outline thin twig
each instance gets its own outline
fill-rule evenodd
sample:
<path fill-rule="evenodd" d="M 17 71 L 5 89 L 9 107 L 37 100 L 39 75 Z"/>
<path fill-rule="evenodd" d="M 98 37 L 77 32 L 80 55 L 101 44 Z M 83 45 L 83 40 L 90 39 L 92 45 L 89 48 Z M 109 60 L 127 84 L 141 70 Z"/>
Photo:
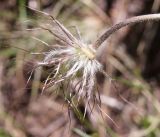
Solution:
<path fill-rule="evenodd" d="M 128 26 L 126 25 L 131 25 L 144 22 L 153 21 L 159 21 L 160 19 L 160 14 L 148 14 L 150 15 L 145 15 L 133 17 L 125 20 L 114 25 L 107 30 L 104 34 L 99 37 L 93 45 L 96 49 L 106 40 L 107 40 L 107 38 L 113 34 L 113 33 L 117 31 L 123 27 Z"/>

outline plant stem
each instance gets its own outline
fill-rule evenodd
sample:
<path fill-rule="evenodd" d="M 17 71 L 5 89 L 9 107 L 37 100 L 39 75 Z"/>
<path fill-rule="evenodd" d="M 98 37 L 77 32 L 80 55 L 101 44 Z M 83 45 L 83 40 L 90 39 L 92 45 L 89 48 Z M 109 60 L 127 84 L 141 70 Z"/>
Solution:
<path fill-rule="evenodd" d="M 130 18 L 120 22 L 114 25 L 107 30 L 106 31 L 106 32 L 99 37 L 93 45 L 95 49 L 96 48 L 97 49 L 106 39 L 107 41 L 107 38 L 113 34 L 113 33 L 117 31 L 123 27 L 130 25 L 136 24 L 144 22 L 155 21 L 159 21 L 160 19 L 160 14 L 149 14 L 147 15 L 143 15 Z"/>
<path fill-rule="evenodd" d="M 26 7 L 25 7 L 27 2 L 25 1 L 27 0 L 18 0 L 19 8 L 19 20 L 23 22 L 25 19 L 26 21 L 27 15 L 26 11 Z"/>

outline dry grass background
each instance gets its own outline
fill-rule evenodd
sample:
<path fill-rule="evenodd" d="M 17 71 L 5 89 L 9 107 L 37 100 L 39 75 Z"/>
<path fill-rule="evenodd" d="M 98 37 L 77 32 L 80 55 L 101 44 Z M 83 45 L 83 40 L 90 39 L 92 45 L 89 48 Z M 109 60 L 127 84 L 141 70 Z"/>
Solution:
<path fill-rule="evenodd" d="M 99 58 L 105 68 L 107 73 L 115 80 L 112 82 L 101 75 L 97 75 L 100 90 L 101 104 L 101 112 L 96 106 L 91 114 L 89 108 L 85 119 L 81 121 L 85 109 L 83 101 L 78 107 L 79 113 L 69 106 L 63 95 L 65 88 L 63 84 L 59 87 L 62 92 L 57 93 L 53 87 L 47 89 L 42 93 L 43 84 L 48 75 L 53 69 L 49 67 L 43 67 L 33 70 L 35 62 L 44 58 L 40 55 L 33 55 L 30 53 L 39 53 L 51 50 L 41 40 L 52 46 L 58 41 L 45 30 L 36 29 L 39 24 L 45 25 L 49 23 L 47 19 L 26 7 L 27 6 L 38 9 L 51 14 L 55 17 L 71 31 L 76 37 L 75 25 L 80 31 L 83 39 L 89 43 L 93 42 L 99 35 L 103 33 L 106 28 L 126 18 L 142 14 L 157 13 L 160 11 L 160 4 L 159 0 L 135 0 L 131 1 L 127 0 L 101 0 L 97 1 L 87 0 L 25 0 L 2 0 L 0 3 L 0 95 L 0 137 L 91 137 L 160 137 L 160 100 L 159 77 L 160 71 L 159 59 L 160 27 L 159 23 L 152 23 L 142 24 L 124 28 L 113 35 L 104 45 L 107 44 L 106 48 L 103 53 Z M 32 71 L 33 75 L 28 83 L 27 82 Z M 91 106 L 94 106 L 94 102 L 91 102 Z M 113 118 L 111 120 L 106 114 Z"/>

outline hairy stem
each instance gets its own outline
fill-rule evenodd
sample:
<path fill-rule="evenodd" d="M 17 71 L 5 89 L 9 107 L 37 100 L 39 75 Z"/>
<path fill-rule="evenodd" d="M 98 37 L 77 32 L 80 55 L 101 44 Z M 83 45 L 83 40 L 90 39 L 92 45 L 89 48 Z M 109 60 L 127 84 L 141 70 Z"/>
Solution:
<path fill-rule="evenodd" d="M 110 36 L 115 32 L 122 28 L 123 27 L 128 26 L 126 25 L 131 25 L 144 22 L 153 21 L 159 21 L 160 19 L 160 14 L 148 14 L 150 15 L 145 15 L 133 17 L 125 20 L 114 25 L 107 30 L 106 31 L 106 32 L 99 37 L 93 45 L 96 49 Z"/>

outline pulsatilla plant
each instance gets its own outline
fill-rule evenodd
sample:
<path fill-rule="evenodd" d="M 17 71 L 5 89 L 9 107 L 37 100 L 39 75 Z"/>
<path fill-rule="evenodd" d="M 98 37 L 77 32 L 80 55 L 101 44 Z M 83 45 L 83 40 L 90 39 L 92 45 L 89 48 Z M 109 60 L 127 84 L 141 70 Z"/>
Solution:
<path fill-rule="evenodd" d="M 45 54 L 44 60 L 38 63 L 38 66 L 53 66 L 53 71 L 51 75 L 47 78 L 44 85 L 43 90 L 52 86 L 55 86 L 63 82 L 73 86 L 74 92 L 74 96 L 78 96 L 78 100 L 83 98 L 87 98 L 88 102 L 93 94 L 94 96 L 94 92 L 96 88 L 96 73 L 99 72 L 104 72 L 102 64 L 96 59 L 96 51 L 94 47 L 92 45 L 84 43 L 83 42 L 80 37 L 79 39 L 75 37 L 57 20 L 50 15 L 49 15 L 51 18 L 56 28 L 55 30 L 42 27 L 43 29 L 47 30 L 56 37 L 60 44 L 56 44 L 53 49 L 46 53 Z M 70 94 L 72 97 L 71 93 Z"/>
<path fill-rule="evenodd" d="M 40 11 L 36 11 L 43 14 L 49 17 L 56 26 L 56 29 L 49 29 L 45 27 L 40 27 L 48 31 L 56 37 L 59 42 L 55 45 L 53 49 L 46 53 L 44 59 L 36 65 L 41 66 L 53 66 L 53 70 L 50 76 L 46 79 L 43 90 L 52 86 L 56 86 L 57 84 L 64 83 L 68 83 L 68 85 L 73 85 L 74 87 L 74 96 L 78 96 L 78 99 L 82 99 L 84 98 L 88 100 L 86 101 L 90 101 L 91 97 L 95 96 L 97 87 L 96 74 L 100 71 L 104 76 L 108 78 L 109 77 L 105 72 L 102 65 L 97 59 L 98 54 L 103 54 L 99 52 L 99 48 L 105 40 L 115 32 L 123 27 L 128 26 L 126 25 L 131 25 L 148 21 L 155 21 L 160 20 L 160 14 L 155 14 L 145 15 L 134 17 L 118 23 L 109 28 L 109 29 L 92 44 L 88 44 L 84 43 L 81 39 L 78 39 L 71 34 L 61 23 L 52 16 L 46 13 Z M 72 96 L 72 92 L 68 93 Z M 71 84 L 74 83 L 76 84 Z"/>
<path fill-rule="evenodd" d="M 88 101 L 89 100 L 95 88 L 94 88 L 96 84 L 96 73 L 100 71 L 100 72 L 104 70 L 103 69 L 102 65 L 96 60 L 96 50 L 90 45 L 83 43 L 82 40 L 76 38 L 61 24 L 55 19 L 52 17 L 53 20 L 59 28 L 60 29 L 57 33 L 53 32 L 55 31 L 49 30 L 54 36 L 60 40 L 61 45 L 56 45 L 55 48 L 48 52 L 45 57 L 43 61 L 38 64 L 39 65 L 47 66 L 49 65 L 53 65 L 54 69 L 52 77 L 47 79 L 45 84 L 44 87 L 45 88 L 56 85 L 56 84 L 67 81 L 70 81 L 70 83 L 77 81 L 76 86 L 77 84 L 77 88 L 75 88 L 76 92 L 76 95 L 78 95 L 79 99 L 83 97 L 87 97 Z"/>

